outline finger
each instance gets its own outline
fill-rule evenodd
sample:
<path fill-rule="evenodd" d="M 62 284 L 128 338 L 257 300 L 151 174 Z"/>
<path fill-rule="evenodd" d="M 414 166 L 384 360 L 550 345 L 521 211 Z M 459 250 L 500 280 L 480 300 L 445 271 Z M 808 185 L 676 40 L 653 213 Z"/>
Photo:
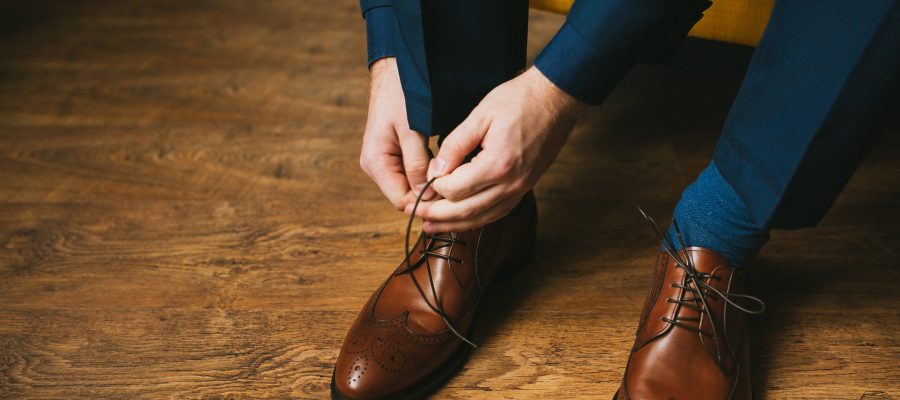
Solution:
<path fill-rule="evenodd" d="M 443 140 L 438 153 L 438 156 L 433 159 L 429 167 L 427 177 L 429 179 L 443 176 L 451 172 L 463 163 L 466 156 L 476 149 L 481 142 L 489 126 L 489 119 L 480 116 L 480 114 L 473 112 Z"/>
<path fill-rule="evenodd" d="M 394 207 L 399 210 L 403 210 L 407 203 L 406 197 L 410 190 L 399 155 L 382 154 L 371 156 L 364 156 L 361 161 L 362 168 L 379 188 L 383 194 Z"/>
<path fill-rule="evenodd" d="M 431 186 L 438 194 L 447 199 L 454 201 L 460 201 L 484 190 L 488 187 L 498 183 L 497 178 L 501 177 L 501 171 L 494 167 L 496 156 L 486 152 L 489 150 L 484 150 L 469 162 L 462 165 L 457 168 L 451 173 L 435 180 Z"/>
<path fill-rule="evenodd" d="M 416 196 L 421 192 L 425 185 L 426 181 L 426 174 L 429 164 L 431 158 L 431 154 L 427 146 L 427 139 L 422 135 L 414 131 L 410 130 L 405 133 L 399 135 L 399 139 L 402 152 L 402 157 L 404 169 L 409 186 L 413 191 Z M 430 189 L 422 199 L 426 200 L 430 199 L 434 192 Z"/>
<path fill-rule="evenodd" d="M 458 202 L 446 199 L 436 201 L 432 202 L 420 203 L 416 210 L 416 216 L 428 221 L 437 222 L 462 222 L 471 219 L 496 205 L 511 194 L 498 184 Z M 411 211 L 408 204 L 406 211 Z"/>
<path fill-rule="evenodd" d="M 376 183 L 384 195 L 397 210 L 403 210 L 408 203 L 407 195 L 409 188 L 406 177 L 403 173 L 389 172 L 383 173 L 376 173 L 373 179 Z"/>
<path fill-rule="evenodd" d="M 496 221 L 502 218 L 515 208 L 521 198 L 518 196 L 512 196 L 495 205 L 484 212 L 468 220 L 459 222 L 440 222 L 426 221 L 423 225 L 423 230 L 427 233 L 452 232 L 460 232 L 480 228 Z"/>

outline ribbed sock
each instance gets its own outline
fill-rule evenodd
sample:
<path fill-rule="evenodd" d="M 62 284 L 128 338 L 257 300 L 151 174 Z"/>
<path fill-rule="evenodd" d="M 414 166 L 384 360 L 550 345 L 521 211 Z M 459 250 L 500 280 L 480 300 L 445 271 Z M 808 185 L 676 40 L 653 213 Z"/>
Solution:
<path fill-rule="evenodd" d="M 686 247 L 699 246 L 714 250 L 728 260 L 733 267 L 744 267 L 759 251 L 769 239 L 769 232 L 761 227 L 755 222 L 746 206 L 739 196 L 711 162 L 709 166 L 703 170 L 696 180 L 684 190 L 682 197 L 675 208 L 674 217 Z M 676 249 L 681 249 L 681 243 L 676 236 L 674 226 L 670 226 L 667 236 Z"/>

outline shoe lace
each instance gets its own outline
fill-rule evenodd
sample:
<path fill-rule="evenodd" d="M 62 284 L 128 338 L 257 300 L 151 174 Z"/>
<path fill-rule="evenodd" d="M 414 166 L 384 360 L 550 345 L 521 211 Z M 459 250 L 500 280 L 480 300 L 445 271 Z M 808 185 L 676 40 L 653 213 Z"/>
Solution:
<path fill-rule="evenodd" d="M 732 293 L 724 293 L 707 283 L 710 278 L 721 282 L 721 277 L 698 271 L 693 262 L 693 258 L 687 255 L 687 251 L 679 252 L 662 232 L 654 219 L 638 206 L 639 211 L 652 228 L 663 248 L 676 264 L 676 268 L 681 268 L 685 273 L 684 283 L 671 282 L 671 286 L 689 292 L 692 296 L 679 299 L 667 298 L 667 302 L 677 304 L 694 310 L 706 316 L 710 322 L 712 332 L 701 329 L 685 322 L 699 322 L 701 317 L 690 317 L 680 316 L 677 312 L 674 318 L 661 317 L 661 320 L 681 328 L 690 330 L 711 338 L 716 344 L 716 350 L 717 362 L 721 367 L 724 363 L 724 357 L 718 340 L 719 330 L 708 305 L 707 296 L 713 301 L 721 299 L 741 312 L 757 316 L 765 311 L 765 303 L 759 298 L 751 295 Z M 677 223 L 673 217 L 672 224 L 682 250 L 687 248 Z M 723 336 L 732 357 L 737 357 L 727 335 Z M 735 300 L 742 299 L 750 302 L 757 307 L 744 307 Z"/>
<path fill-rule="evenodd" d="M 465 242 L 458 239 L 451 234 L 436 234 L 428 235 L 421 233 L 415 243 L 414 248 L 421 246 L 423 250 L 419 250 L 419 258 L 415 261 L 410 261 L 413 255 L 409 243 L 412 226 L 415 219 L 415 214 L 425 192 L 432 184 L 436 178 L 431 178 L 424 186 L 418 194 L 407 223 L 404 246 L 406 268 L 396 274 L 408 273 L 412 281 L 429 308 L 440 316 L 445 324 L 456 337 L 473 348 L 477 347 L 473 342 L 461 334 L 450 322 L 450 318 L 444 309 L 437 293 L 431 264 L 429 260 L 431 256 L 447 260 L 448 264 L 453 263 L 462 264 L 463 260 L 448 254 L 439 253 L 438 250 L 453 246 L 457 243 L 465 245 Z M 430 301 L 425 291 L 413 272 L 413 271 L 423 265 L 426 267 L 428 282 L 434 303 Z M 481 241 L 482 230 L 481 230 L 476 244 L 474 262 L 475 289 L 480 297 L 481 285 L 478 269 L 478 245 Z"/>

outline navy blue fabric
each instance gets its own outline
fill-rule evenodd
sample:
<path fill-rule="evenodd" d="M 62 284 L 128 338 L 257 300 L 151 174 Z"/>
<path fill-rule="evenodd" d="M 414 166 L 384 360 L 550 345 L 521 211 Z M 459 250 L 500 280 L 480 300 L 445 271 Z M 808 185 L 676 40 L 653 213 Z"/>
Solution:
<path fill-rule="evenodd" d="M 898 108 L 895 94 L 900 74 L 900 8 L 897 0 L 870 0 L 855 2 L 840 0 L 777 1 L 764 36 L 755 52 L 714 153 L 714 160 L 722 174 L 746 203 L 756 221 L 766 228 L 800 228 L 815 226 L 831 206 L 861 161 L 883 124 L 886 110 Z"/>
<path fill-rule="evenodd" d="M 367 55 L 369 67 L 374 62 L 382 58 L 395 56 L 394 38 L 397 28 L 393 8 L 389 6 L 368 9 L 364 15 L 366 21 L 367 31 Z"/>
<path fill-rule="evenodd" d="M 753 58 L 713 156 L 720 173 L 738 193 L 758 223 L 767 229 L 815 226 L 832 204 L 867 151 L 883 122 L 886 110 L 897 106 L 894 95 L 900 75 L 900 17 L 896 0 L 871 0 L 852 2 L 844 0 L 777 0 L 770 23 Z M 396 27 L 394 42 L 411 127 L 425 135 L 446 134 L 462 121 L 487 92 L 525 67 L 525 44 L 527 37 L 527 0 L 482 1 L 363 0 L 363 8 L 380 2 L 393 4 Z M 569 94 L 590 103 L 600 103 L 636 62 L 666 62 L 709 3 L 705 0 L 576 0 L 561 30 L 538 58 L 538 68 Z"/>
<path fill-rule="evenodd" d="M 393 29 L 385 25 L 392 23 L 386 18 L 367 18 L 367 31 L 369 35 L 369 63 L 390 53 L 382 45 L 392 41 L 403 88 L 410 127 L 426 136 L 437 134 L 445 135 L 458 125 L 490 90 L 513 77 L 524 68 L 527 34 L 528 0 L 502 0 L 486 2 L 481 0 L 455 0 L 451 2 L 411 0 L 393 0 L 391 9 L 394 15 Z M 361 6 L 370 13 L 381 9 L 369 2 L 361 1 Z"/>
<path fill-rule="evenodd" d="M 368 65 L 381 58 L 395 55 L 406 101 L 409 122 L 412 129 L 428 135 L 430 131 L 422 128 L 431 126 L 432 117 L 430 112 L 421 112 L 432 104 L 432 97 L 424 49 L 423 20 L 421 0 L 360 0 L 360 7 L 367 26 Z"/>
<path fill-rule="evenodd" d="M 398 29 L 395 36 L 395 49 L 397 54 L 396 58 L 406 103 L 407 115 L 411 129 L 429 136 L 432 123 L 431 112 L 421 111 L 431 106 L 432 102 L 432 94 L 430 88 L 430 80 L 425 53 L 425 38 L 423 34 L 423 19 L 422 0 L 394 0 L 394 10 Z"/>
<path fill-rule="evenodd" d="M 569 23 L 565 23 L 559 31 L 542 51 L 535 60 L 534 65 L 551 81 L 558 87 L 579 100 L 592 105 L 599 105 L 623 78 L 635 63 L 631 57 L 606 54 L 598 50 L 589 42 Z"/>
<path fill-rule="evenodd" d="M 670 61 L 679 45 L 692 27 L 702 16 L 703 11 L 711 4 L 708 0 L 604 0 L 578 0 L 573 3 L 565 24 L 535 60 L 535 66 L 557 86 L 574 97 L 588 104 L 597 105 L 602 102 L 637 62 L 662 63 Z"/>
<path fill-rule="evenodd" d="M 423 133 L 445 135 L 457 126 L 489 91 L 518 74 L 526 65 L 527 24 L 528 20 L 528 0 L 455 0 L 451 1 L 423 1 L 424 33 L 430 86 L 426 89 L 432 94 L 431 104 L 407 105 L 408 112 L 415 114 L 431 114 L 431 126 L 418 126 L 413 129 Z"/>
<path fill-rule="evenodd" d="M 711 5 L 710 0 L 575 0 L 567 16 L 567 22 L 601 53 L 621 57 L 630 57 L 635 61 L 656 63 L 669 61 L 691 28 L 702 16 L 703 11 Z"/>
<path fill-rule="evenodd" d="M 670 227 L 667 235 L 670 242 L 679 250 L 684 246 L 698 246 L 714 250 L 727 259 L 731 266 L 742 267 L 759 252 L 769 238 L 769 231 L 754 221 L 751 213 L 740 197 L 721 175 L 713 161 L 701 173 L 695 181 L 685 189 L 681 198 L 677 205 L 673 216 L 675 223 Z M 675 224 L 678 228 L 676 234 Z"/>
<path fill-rule="evenodd" d="M 369 10 L 380 7 L 393 6 L 393 0 L 360 0 L 360 6 L 361 12 L 364 17 Z"/>
<path fill-rule="evenodd" d="M 361 8 L 365 10 L 392 3 L 399 30 L 395 42 L 402 83 L 407 102 L 407 114 L 412 128 L 426 135 L 446 134 L 461 122 L 490 89 L 513 77 L 525 67 L 528 0 L 464 0 L 442 1 L 402 0 L 361 0 Z M 568 93 L 586 102 L 596 104 L 601 102 L 635 62 L 657 62 L 667 60 L 710 2 L 705 0 L 576 0 L 567 18 L 568 27 L 561 34 L 566 35 L 569 30 L 579 33 L 584 40 L 580 42 L 561 37 L 543 59 L 542 72 L 552 75 L 555 83 Z M 564 61 L 567 53 L 586 55 L 592 51 L 598 54 Z"/>

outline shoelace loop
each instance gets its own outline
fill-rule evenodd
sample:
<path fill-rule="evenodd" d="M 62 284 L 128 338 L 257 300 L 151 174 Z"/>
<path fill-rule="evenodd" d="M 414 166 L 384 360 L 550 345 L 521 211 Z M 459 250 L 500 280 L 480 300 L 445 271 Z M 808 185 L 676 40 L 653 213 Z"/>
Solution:
<path fill-rule="evenodd" d="M 420 257 L 415 263 L 411 262 L 412 253 L 410 249 L 409 240 L 416 212 L 424 194 L 436 178 L 431 178 L 424 186 L 418 194 L 407 223 L 404 244 L 405 259 L 406 269 L 400 273 L 408 273 L 424 301 L 431 310 L 441 316 L 444 323 L 455 336 L 465 343 L 475 348 L 477 347 L 473 342 L 465 337 L 450 323 L 449 317 L 443 308 L 438 296 L 429 259 L 432 256 L 444 259 L 450 262 L 463 263 L 461 259 L 436 252 L 441 249 L 459 243 L 464 244 L 466 243 L 450 236 L 430 235 L 421 234 L 417 240 L 414 247 L 418 247 L 421 243 L 424 250 L 420 250 Z M 424 264 L 426 268 L 432 296 L 436 301 L 432 304 L 413 272 L 418 267 Z M 480 294 L 481 285 L 478 270 L 478 248 L 476 243 L 474 266 L 476 285 L 476 291 Z M 440 245 L 434 246 L 440 241 Z"/>
<path fill-rule="evenodd" d="M 738 310 L 751 315 L 757 315 L 765 312 L 765 303 L 757 297 L 743 294 L 729 293 L 724 293 L 707 283 L 709 279 L 722 280 L 718 276 L 698 271 L 694 265 L 692 257 L 688 256 L 686 251 L 679 253 L 659 228 L 654 219 L 638 206 L 638 210 L 651 227 L 658 238 L 663 248 L 675 263 L 677 268 L 681 268 L 685 273 L 685 284 L 677 282 L 671 282 L 672 286 L 691 293 L 691 298 L 675 299 L 668 298 L 667 302 L 675 303 L 705 314 L 709 320 L 713 332 L 709 332 L 685 323 L 687 321 L 698 322 L 700 317 L 684 317 L 677 315 L 673 318 L 662 317 L 661 320 L 682 328 L 693 331 L 714 339 L 719 337 L 719 329 L 707 303 L 707 296 L 714 301 L 721 299 Z M 688 249 L 677 223 L 673 217 L 672 224 L 677 238 L 682 249 Z M 721 366 L 724 359 L 718 340 L 714 340 L 716 344 L 717 363 Z M 745 299 L 758 307 L 750 308 L 741 305 L 734 299 Z M 736 356 L 727 336 L 724 337 L 732 357 Z"/>

